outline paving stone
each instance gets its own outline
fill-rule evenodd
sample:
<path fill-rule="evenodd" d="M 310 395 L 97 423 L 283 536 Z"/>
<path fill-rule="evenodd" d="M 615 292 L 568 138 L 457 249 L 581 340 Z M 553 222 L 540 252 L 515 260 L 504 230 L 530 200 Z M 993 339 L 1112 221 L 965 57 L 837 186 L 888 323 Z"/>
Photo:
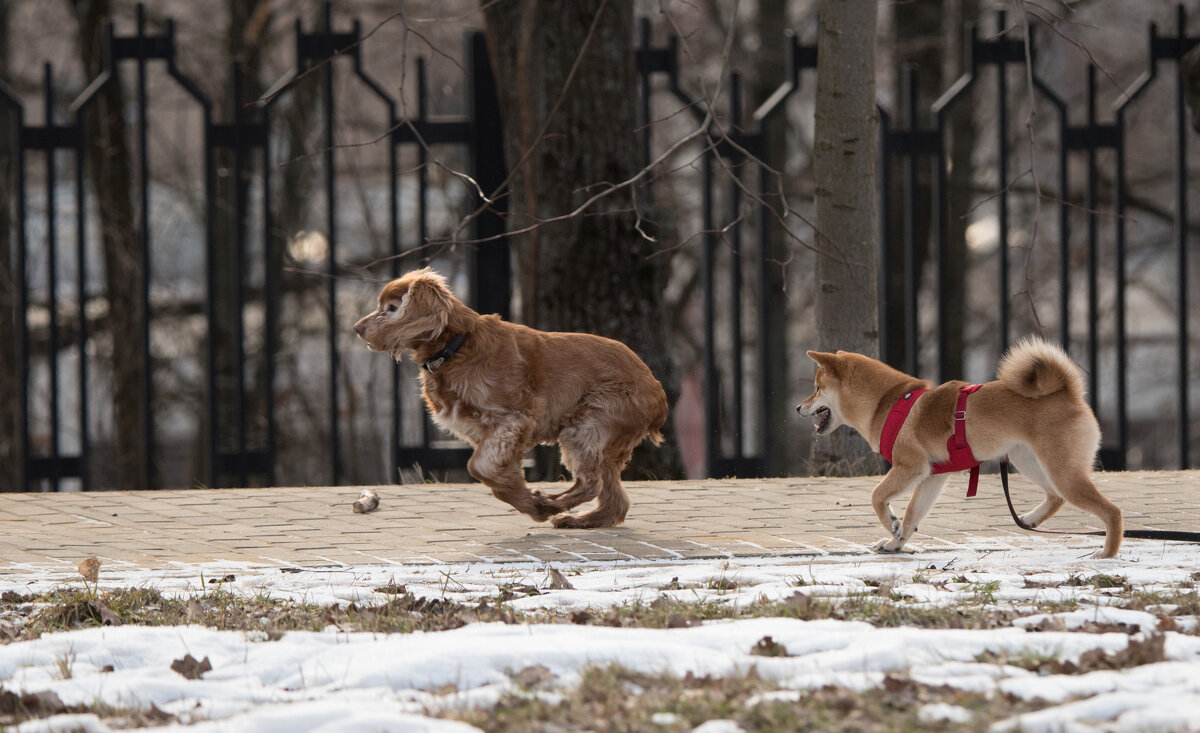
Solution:
<path fill-rule="evenodd" d="M 74 564 L 93 554 L 111 563 L 158 568 L 173 563 L 221 561 L 312 566 L 364 563 L 418 564 L 472 562 L 627 560 L 658 561 L 753 556 L 801 556 L 825 553 L 864 553 L 885 534 L 868 501 L 877 478 L 813 478 L 627 483 L 633 504 L 625 525 L 611 529 L 567 531 L 534 522 L 494 500 L 480 484 L 422 484 L 373 487 L 382 498 L 378 511 L 355 515 L 349 508 L 363 487 L 293 487 L 246 489 L 0 495 L 0 567 L 31 563 Z M 1097 484 L 1125 513 L 1127 528 L 1200 529 L 1200 471 L 1097 473 Z M 985 475 L 977 499 L 963 499 L 964 479 L 953 478 L 912 543 L 926 549 L 954 547 L 982 539 L 995 541 L 997 549 L 1023 532 L 1013 525 L 995 474 Z M 1096 518 L 1068 505 L 1048 523 L 1048 528 L 1073 532 L 1097 530 Z M 1013 477 L 1012 492 L 1020 513 L 1040 502 L 1042 491 L 1018 475 Z M 1076 537 L 1070 541 L 1099 545 L 1100 538 Z M 561 491 L 568 484 L 538 486 L 544 492 Z"/>

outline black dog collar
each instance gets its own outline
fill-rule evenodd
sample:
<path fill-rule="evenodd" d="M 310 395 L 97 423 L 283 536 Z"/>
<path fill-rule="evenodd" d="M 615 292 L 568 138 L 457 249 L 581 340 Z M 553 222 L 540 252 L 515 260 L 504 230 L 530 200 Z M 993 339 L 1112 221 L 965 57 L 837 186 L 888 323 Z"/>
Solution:
<path fill-rule="evenodd" d="M 431 373 L 436 373 L 445 361 L 453 357 L 465 340 L 467 333 L 461 333 L 454 337 L 438 355 L 434 358 L 421 364 L 422 368 Z"/>

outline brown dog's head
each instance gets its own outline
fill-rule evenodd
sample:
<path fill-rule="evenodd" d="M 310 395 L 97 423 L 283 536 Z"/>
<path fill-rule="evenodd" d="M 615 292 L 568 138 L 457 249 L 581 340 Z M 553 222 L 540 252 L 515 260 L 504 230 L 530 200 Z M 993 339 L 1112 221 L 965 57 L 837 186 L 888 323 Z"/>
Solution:
<path fill-rule="evenodd" d="M 354 326 L 356 332 L 372 350 L 391 353 L 398 358 L 404 349 L 414 349 L 421 344 L 439 336 L 446 330 L 455 300 L 443 277 L 429 268 L 424 268 L 409 273 L 387 284 L 380 293 L 376 310 L 360 319 Z"/>
<path fill-rule="evenodd" d="M 810 350 L 806 354 L 817 363 L 818 367 L 814 377 L 814 392 L 796 408 L 801 415 L 814 417 L 814 431 L 819 435 L 826 435 L 845 423 L 839 405 L 840 373 L 845 351 L 835 354 Z"/>

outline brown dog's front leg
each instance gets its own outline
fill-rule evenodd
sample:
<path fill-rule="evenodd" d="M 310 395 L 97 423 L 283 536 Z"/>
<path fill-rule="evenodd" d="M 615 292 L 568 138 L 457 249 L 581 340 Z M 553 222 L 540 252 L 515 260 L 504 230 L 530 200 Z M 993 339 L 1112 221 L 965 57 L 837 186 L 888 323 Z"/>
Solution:
<path fill-rule="evenodd" d="M 520 463 L 523 453 L 503 441 L 486 439 L 479 443 L 467 466 L 469 473 L 490 488 L 496 497 L 539 522 L 545 521 L 561 511 L 539 496 L 535 497 L 527 487 Z"/>

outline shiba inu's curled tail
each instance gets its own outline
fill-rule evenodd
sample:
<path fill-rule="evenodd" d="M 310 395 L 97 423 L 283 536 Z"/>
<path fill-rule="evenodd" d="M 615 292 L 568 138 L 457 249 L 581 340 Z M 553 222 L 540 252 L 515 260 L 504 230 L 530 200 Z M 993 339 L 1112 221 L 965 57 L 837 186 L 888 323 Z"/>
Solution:
<path fill-rule="evenodd" d="M 1037 398 L 1049 395 L 1065 389 L 1072 398 L 1082 400 L 1086 390 L 1084 378 L 1081 370 L 1062 348 L 1039 338 L 1026 338 L 1014 345 L 1000 361 L 997 371 L 997 379 L 1015 392 L 1027 398 Z"/>

